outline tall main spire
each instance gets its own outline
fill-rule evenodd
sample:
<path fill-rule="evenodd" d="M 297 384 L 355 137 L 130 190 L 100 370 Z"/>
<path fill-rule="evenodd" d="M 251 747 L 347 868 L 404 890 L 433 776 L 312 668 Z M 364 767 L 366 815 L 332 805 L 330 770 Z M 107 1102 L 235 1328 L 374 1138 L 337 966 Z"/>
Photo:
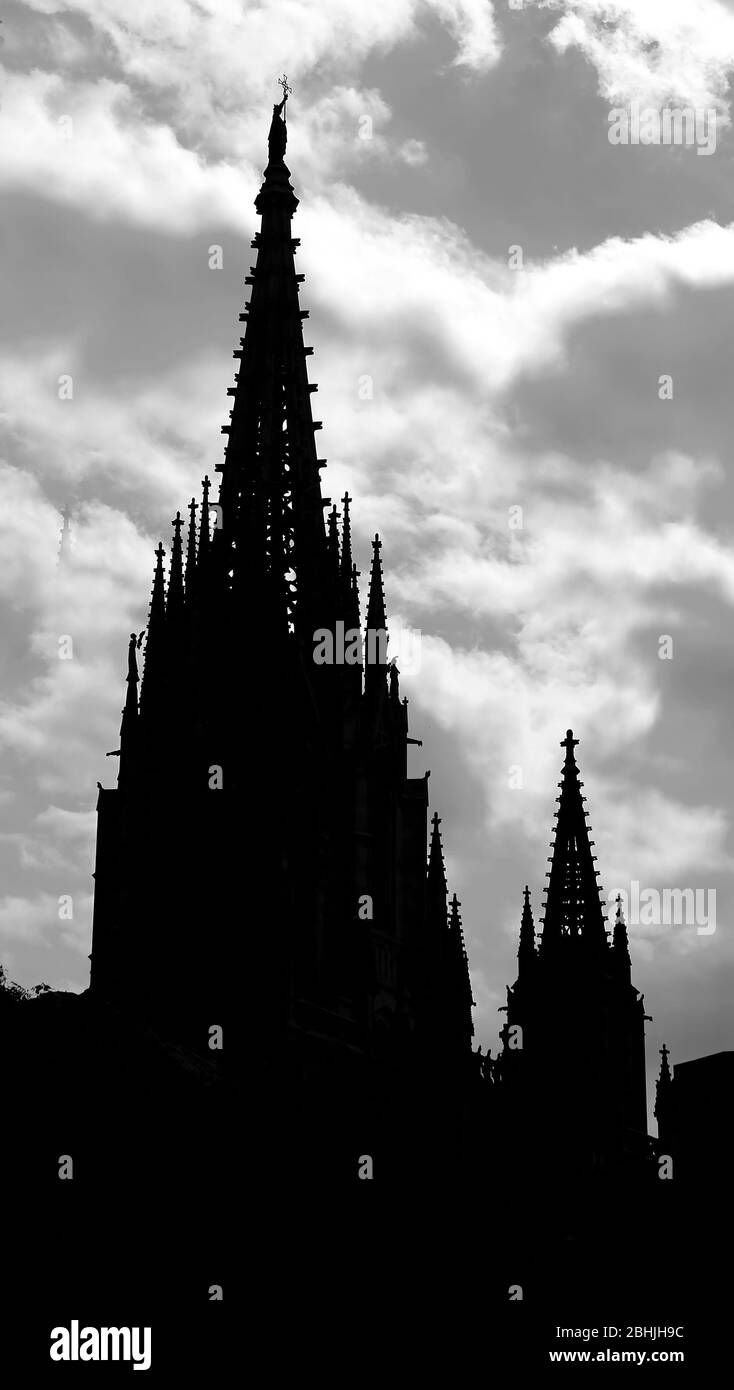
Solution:
<path fill-rule="evenodd" d="M 282 633 L 293 629 L 304 644 L 310 644 L 319 619 L 327 616 L 329 584 L 327 542 L 319 474 L 314 435 L 321 425 L 312 419 L 311 394 L 318 388 L 308 381 L 302 323 L 309 311 L 300 309 L 298 295 L 303 276 L 295 273 L 294 254 L 299 242 L 291 234 L 291 220 L 298 206 L 284 159 L 287 141 L 284 113 L 289 89 L 284 78 L 284 98 L 274 106 L 268 141 L 268 163 L 255 204 L 263 222 L 252 244 L 259 256 L 245 282 L 251 287 L 251 297 L 240 317 L 247 327 L 235 355 L 239 360 L 230 424 L 222 428 L 228 437 L 219 498 L 223 539 L 234 586 L 251 607 L 268 608 Z"/>
<path fill-rule="evenodd" d="M 587 812 L 574 751 L 578 742 L 569 728 L 561 745 L 566 751 L 556 815 L 555 840 L 549 873 L 540 950 L 544 957 L 568 941 L 581 940 L 586 947 L 604 950 L 607 946 L 606 931 L 593 855 L 586 822 Z"/>

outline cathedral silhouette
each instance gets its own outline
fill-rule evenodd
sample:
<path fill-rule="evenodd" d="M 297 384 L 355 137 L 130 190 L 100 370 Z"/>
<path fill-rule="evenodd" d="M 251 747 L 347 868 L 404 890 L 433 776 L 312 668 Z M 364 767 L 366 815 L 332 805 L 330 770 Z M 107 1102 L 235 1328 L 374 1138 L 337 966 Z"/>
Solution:
<path fill-rule="evenodd" d="M 246 971 L 256 970 L 258 1038 L 267 1037 L 270 1067 L 279 1066 L 294 1109 L 310 1127 L 309 1153 L 318 1151 L 318 1169 L 353 1180 L 355 1146 L 390 1173 L 422 1142 L 440 1096 L 454 1136 L 464 1108 L 475 1104 L 478 1073 L 490 1106 L 499 1087 L 517 1113 L 553 1106 L 573 1159 L 602 1162 L 647 1151 L 643 1004 L 632 985 L 625 924 L 619 919 L 609 942 L 569 730 L 543 928 L 537 947 L 527 892 L 521 920 L 518 981 L 509 992 L 502 1053 L 493 1062 L 472 1053 L 472 995 L 458 900 L 449 901 L 437 814 L 427 850 L 428 777 L 408 776 L 408 715 L 389 641 L 379 535 L 374 538 L 363 642 L 353 642 L 352 660 L 319 660 L 318 634 L 361 634 L 360 599 L 347 494 L 341 512 L 323 496 L 307 360 L 300 300 L 291 222 L 298 205 L 286 164 L 285 98 L 273 111 L 267 169 L 255 204 L 261 217 L 240 346 L 217 503 L 206 476 L 200 504 L 192 498 L 185 546 L 180 511 L 174 521 L 166 582 L 163 545 L 158 547 L 139 700 L 138 637 L 131 635 L 117 788 L 99 790 L 91 993 L 134 1006 L 182 1041 L 201 1044 L 205 1019 L 229 1033 Z M 563 1047 L 570 1026 L 584 1037 L 584 1047 Z M 559 1052 L 566 1056 L 561 1087 L 554 1083 Z M 338 1116 L 338 1142 L 328 1117 Z"/>
<path fill-rule="evenodd" d="M 404 1271 L 430 1298 L 438 1266 L 468 1270 L 466 1243 L 489 1252 L 477 1292 L 462 1291 L 462 1315 L 529 1301 L 547 1312 L 560 1280 L 587 1282 L 599 1291 L 648 1297 L 646 1277 L 628 1257 L 633 1231 L 647 1232 L 662 1315 L 681 1292 L 680 1249 L 700 1260 L 691 1199 L 714 1146 L 729 1142 L 730 1112 L 707 1134 L 713 1097 L 731 1093 L 731 1052 L 669 1070 L 665 1048 L 656 1102 L 660 1140 L 647 1135 L 644 1001 L 634 984 L 622 905 L 607 925 L 572 730 L 566 732 L 541 930 L 536 932 L 527 886 L 519 918 L 518 962 L 495 1057 L 474 1048 L 471 981 L 458 898 L 449 894 L 438 813 L 429 821 L 428 775 L 408 775 L 408 709 L 391 656 L 380 537 L 374 537 L 364 622 L 351 531 L 351 497 L 338 507 L 323 495 L 310 383 L 292 221 L 298 206 L 286 162 L 286 96 L 273 112 L 246 303 L 217 501 L 209 478 L 174 521 L 169 555 L 158 545 L 147 629 L 130 635 L 117 786 L 99 789 L 90 989 L 77 1000 L 49 990 L 30 1002 L 7 999 L 0 1020 L 15 1062 L 7 1091 L 19 1138 L 7 1162 L 6 1185 L 34 1190 L 38 1212 L 70 1233 L 81 1222 L 101 1261 L 109 1226 L 96 1223 L 112 1202 L 117 1229 L 139 1220 L 168 1252 L 169 1281 L 181 1311 L 202 1268 L 232 1271 L 230 1230 L 242 1191 L 264 1211 L 249 1215 L 261 1268 L 277 1279 L 284 1249 L 293 1281 L 307 1291 L 326 1248 L 334 1308 L 341 1271 L 367 1267 L 397 1298 Z M 659 1175 L 660 1157 L 681 1154 L 686 1197 L 674 1202 Z M 73 1153 L 80 1177 L 60 1218 L 57 1158 Z M 518 1346 L 529 1324 L 514 1321 L 509 1334 Z M 70 553 L 66 515 L 61 558 Z"/>

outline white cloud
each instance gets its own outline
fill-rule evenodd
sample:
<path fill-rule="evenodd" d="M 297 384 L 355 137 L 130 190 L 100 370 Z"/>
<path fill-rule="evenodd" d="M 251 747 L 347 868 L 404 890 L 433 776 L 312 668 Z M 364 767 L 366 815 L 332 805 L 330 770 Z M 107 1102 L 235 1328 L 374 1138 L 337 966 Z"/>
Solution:
<path fill-rule="evenodd" d="M 600 93 L 612 103 L 637 99 L 658 107 L 677 100 L 701 109 L 715 109 L 720 119 L 729 120 L 728 83 L 734 60 L 734 14 L 717 0 L 697 0 L 693 7 L 689 0 L 525 0 L 526 5 L 533 4 L 562 12 L 548 39 L 561 53 L 576 46 L 598 71 Z"/>
<path fill-rule="evenodd" d="M 86 215 L 100 222 L 115 218 L 181 235 L 219 220 L 243 228 L 249 220 L 249 189 L 245 171 L 223 163 L 205 164 L 194 151 L 180 144 L 169 126 L 144 119 L 129 88 L 106 79 L 68 84 L 58 75 L 37 70 L 29 75 L 6 73 L 3 91 L 3 122 L 5 134 L 0 153 L 0 181 L 5 188 L 26 190 L 84 210 Z"/>

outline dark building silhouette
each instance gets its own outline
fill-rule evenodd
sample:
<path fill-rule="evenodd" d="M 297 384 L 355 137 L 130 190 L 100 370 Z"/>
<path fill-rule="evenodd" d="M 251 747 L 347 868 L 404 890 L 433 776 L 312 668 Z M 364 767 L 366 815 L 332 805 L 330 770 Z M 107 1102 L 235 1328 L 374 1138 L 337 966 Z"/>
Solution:
<path fill-rule="evenodd" d="M 514 1125 L 552 1138 L 547 1151 L 547 1162 L 577 1173 L 647 1158 L 651 1152 L 647 1131 L 643 997 L 632 985 L 628 936 L 619 901 L 611 940 L 609 939 L 582 787 L 574 752 L 577 741 L 568 729 L 554 831 L 542 928 L 536 940 L 529 890 L 525 889 L 518 955 L 518 979 L 507 994 L 507 1019 L 501 1070 Z"/>
<path fill-rule="evenodd" d="M 542 928 L 537 937 L 526 887 L 515 982 L 509 990 L 498 1056 L 473 1051 L 472 994 L 459 900 L 449 896 L 438 814 L 428 828 L 428 775 L 410 776 L 407 704 L 389 651 L 380 539 L 375 535 L 364 620 L 352 545 L 350 500 L 323 497 L 304 336 L 291 223 L 298 205 L 286 163 L 285 98 L 273 111 L 244 322 L 217 501 L 209 478 L 175 521 L 167 568 L 158 546 L 147 628 L 130 636 L 116 788 L 100 788 L 90 989 L 79 997 L 42 989 L 33 1000 L 0 981 L 0 1045 L 12 1061 L 3 1089 L 15 1139 L 0 1154 L 4 1191 L 32 1193 L 33 1219 L 19 1203 L 13 1249 L 23 1250 L 29 1273 L 9 1263 L 14 1284 L 41 1288 L 28 1345 L 60 1319 L 57 1259 L 35 1268 L 36 1249 L 80 1250 L 62 1264 L 69 1314 L 100 1323 L 156 1324 L 163 1364 L 191 1368 L 194 1328 L 207 1385 L 222 1347 L 223 1319 L 205 1303 L 208 1286 L 225 1284 L 240 1365 L 245 1298 L 254 1347 L 270 1358 L 286 1330 L 298 1369 L 319 1361 L 307 1339 L 355 1329 L 337 1372 L 343 1380 L 368 1343 L 380 1372 L 393 1363 L 389 1334 L 399 1322 L 412 1361 L 442 1338 L 458 1380 L 459 1353 L 472 1340 L 497 1359 L 500 1331 L 508 1337 L 513 1372 L 533 1342 L 544 1366 L 552 1342 L 551 1309 L 601 1322 L 634 1317 L 676 1322 L 696 1305 L 707 1329 L 712 1315 L 698 1272 L 709 1258 L 697 1213 L 701 1165 L 728 1151 L 732 1052 L 661 1070 L 656 1107 L 661 1141 L 646 1136 L 644 1001 L 632 984 L 627 932 L 619 904 L 611 933 L 606 925 L 571 730 L 567 734 Z M 668 1144 L 685 1183 L 657 1182 L 656 1157 Z M 59 1184 L 59 1155 L 74 1158 L 74 1184 Z M 708 1203 L 711 1229 L 719 1222 L 723 1180 Z"/>
<path fill-rule="evenodd" d="M 135 1009 L 164 1031 L 193 1045 L 205 1045 L 210 1024 L 241 1039 L 243 992 L 254 1044 L 270 1078 L 268 1089 L 305 1108 L 304 1122 L 325 1136 L 337 1120 L 342 1143 L 371 1140 L 404 1121 L 415 1096 L 454 1091 L 471 1063 L 471 991 L 458 908 L 450 911 L 436 818 L 427 873 L 428 780 L 408 774 L 408 702 L 400 697 L 398 666 L 389 660 L 380 539 L 375 535 L 365 621 L 361 618 L 348 495 L 340 512 L 323 496 L 311 401 L 317 386 L 308 379 L 300 292 L 291 222 L 298 205 L 283 158 L 287 135 L 280 105 L 274 109 L 264 181 L 255 203 L 261 218 L 240 345 L 217 502 L 205 477 L 201 504 L 191 499 L 187 537 L 180 511 L 176 516 L 166 575 L 162 544 L 157 552 L 141 681 L 138 636 L 131 634 L 117 788 L 99 790 L 91 994 Z"/>
<path fill-rule="evenodd" d="M 734 1051 L 725 1051 L 676 1064 L 671 1075 L 668 1047 L 664 1045 L 661 1051 L 661 1066 L 656 1088 L 655 1116 L 658 1122 L 658 1152 L 671 1156 L 673 1163 L 674 1181 L 688 1189 L 695 1188 L 702 1204 L 714 1192 L 718 1195 L 727 1180 L 734 1135 Z"/>

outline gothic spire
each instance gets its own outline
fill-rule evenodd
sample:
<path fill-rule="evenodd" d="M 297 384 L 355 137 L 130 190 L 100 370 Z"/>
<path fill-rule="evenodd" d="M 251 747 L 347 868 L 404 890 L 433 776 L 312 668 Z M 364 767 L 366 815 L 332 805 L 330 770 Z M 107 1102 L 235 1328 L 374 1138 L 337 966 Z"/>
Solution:
<path fill-rule="evenodd" d="M 556 814 L 555 840 L 548 877 L 540 952 L 545 956 L 567 942 L 580 941 L 590 950 L 604 951 L 608 945 L 596 871 L 586 821 L 587 816 L 574 751 L 578 742 L 569 728 L 561 745 L 566 750 Z"/>
<path fill-rule="evenodd" d="M 441 820 L 436 811 L 432 818 L 432 825 L 428 864 L 428 885 L 440 890 L 446 897 L 448 892 L 440 831 Z"/>
<path fill-rule="evenodd" d="M 380 552 L 382 543 L 376 533 L 373 542 L 373 553 L 370 579 L 366 625 L 365 684 L 366 694 L 385 691 L 385 673 L 388 664 L 387 655 L 387 624 Z"/>
<path fill-rule="evenodd" d="M 188 506 L 190 519 L 188 531 L 185 576 L 185 589 L 187 604 L 191 601 L 195 582 L 196 564 L 196 512 L 199 506 L 193 496 Z"/>
<path fill-rule="evenodd" d="M 614 961 L 620 973 L 629 983 L 631 976 L 631 965 L 627 927 L 622 908 L 622 898 L 619 894 L 616 900 L 616 911 L 612 947 Z"/>
<path fill-rule="evenodd" d="M 202 499 L 199 532 L 198 562 L 199 570 L 203 571 L 205 567 L 211 542 L 209 526 L 209 496 L 211 485 L 210 478 L 206 474 L 202 482 Z"/>
<path fill-rule="evenodd" d="M 386 629 L 386 614 L 381 561 L 380 552 L 382 544 L 377 533 L 372 541 L 373 553 L 368 601 L 367 620 L 367 627 L 373 630 Z"/>
<path fill-rule="evenodd" d="M 530 890 L 526 884 L 524 891 L 524 898 L 521 922 L 518 954 L 519 968 L 521 973 L 529 966 L 533 965 L 536 959 L 534 922 L 530 900 Z"/>
<path fill-rule="evenodd" d="M 167 599 L 166 614 L 169 625 L 178 621 L 183 617 L 184 605 L 183 557 L 181 534 L 181 528 L 184 523 L 178 510 L 172 523 L 174 534 L 172 546 Z"/>
<path fill-rule="evenodd" d="M 467 953 L 465 946 L 460 909 L 461 905 L 455 892 L 452 897 L 449 924 L 449 958 L 454 979 L 456 1017 L 458 1025 L 460 1037 L 470 1038 L 474 1032 L 471 1010 L 475 1002 L 472 995 Z"/>
<path fill-rule="evenodd" d="M 219 498 L 227 556 L 226 571 L 232 570 L 233 585 L 251 604 L 274 613 L 282 631 L 295 630 L 299 640 L 311 646 L 314 630 L 330 622 L 332 582 L 328 570 L 327 540 L 317 454 L 313 436 L 321 423 L 312 419 L 311 396 L 317 387 L 308 381 L 302 322 L 309 314 L 298 305 L 301 276 L 295 273 L 294 254 L 299 241 L 291 235 L 291 220 L 298 206 L 284 161 L 287 136 L 284 118 L 287 82 L 282 102 L 274 107 L 269 136 L 269 160 L 255 205 L 263 223 L 252 244 L 257 251 L 257 261 L 246 278 L 252 295 L 240 317 L 247 327 L 234 358 L 239 359 L 230 423 L 222 428 L 227 438 Z"/>
<path fill-rule="evenodd" d="M 137 651 L 141 644 L 144 633 L 142 631 L 137 638 L 135 633 L 130 633 L 128 652 L 128 670 L 126 680 L 126 698 L 122 716 L 120 735 L 120 762 L 118 778 L 118 784 L 123 785 L 127 782 L 130 766 L 133 761 L 137 744 L 138 712 L 138 691 L 139 675 L 137 661 Z"/>
<path fill-rule="evenodd" d="M 344 510 L 343 515 L 340 567 L 340 601 L 347 629 L 358 629 L 360 622 L 358 589 L 356 582 L 356 567 L 353 561 L 350 510 L 351 499 L 347 491 L 342 500 Z"/>
<path fill-rule="evenodd" d="M 147 629 L 144 672 L 141 690 L 141 713 L 148 714 L 153 706 L 159 702 L 164 672 L 165 650 L 165 585 L 163 565 L 164 549 L 160 542 L 156 552 L 156 567 L 154 577 Z"/>
<path fill-rule="evenodd" d="M 355 628 L 360 628 L 360 610 L 359 587 L 358 580 L 360 575 L 355 563 L 352 568 L 351 593 L 351 614 Z"/>
<path fill-rule="evenodd" d="M 427 873 L 426 894 L 426 919 L 433 948 L 437 952 L 439 960 L 444 950 L 447 925 L 447 912 L 448 890 L 440 832 L 441 821 L 437 813 L 433 813 Z"/>
<path fill-rule="evenodd" d="M 328 536 L 329 567 L 331 575 L 335 577 L 338 584 L 340 572 L 338 521 L 338 514 L 336 505 L 334 504 L 329 515 Z"/>
<path fill-rule="evenodd" d="M 669 1129 L 670 1104 L 673 1082 L 668 1059 L 670 1054 L 665 1042 L 660 1050 L 662 1060 L 659 1074 L 656 1085 L 656 1097 L 654 1109 L 654 1114 L 658 1122 L 659 1137 L 662 1143 L 667 1143 L 670 1137 Z"/>

